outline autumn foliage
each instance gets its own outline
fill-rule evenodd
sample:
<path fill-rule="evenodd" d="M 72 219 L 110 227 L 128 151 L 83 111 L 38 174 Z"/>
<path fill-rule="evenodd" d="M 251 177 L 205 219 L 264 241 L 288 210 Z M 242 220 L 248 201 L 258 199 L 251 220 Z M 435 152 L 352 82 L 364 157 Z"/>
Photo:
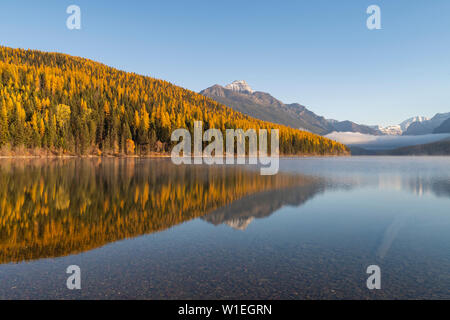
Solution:
<path fill-rule="evenodd" d="M 174 143 L 170 141 L 171 132 L 178 128 L 186 128 L 192 132 L 194 121 L 203 121 L 205 130 L 211 128 L 224 129 L 275 128 L 280 129 L 280 153 L 285 154 L 348 154 L 348 149 L 344 145 L 310 133 L 258 120 L 242 114 L 199 94 L 153 78 L 125 72 L 85 59 L 62 54 L 0 47 L 0 147 L 13 149 L 24 148 L 76 154 L 147 154 L 153 152 L 169 152 Z"/>

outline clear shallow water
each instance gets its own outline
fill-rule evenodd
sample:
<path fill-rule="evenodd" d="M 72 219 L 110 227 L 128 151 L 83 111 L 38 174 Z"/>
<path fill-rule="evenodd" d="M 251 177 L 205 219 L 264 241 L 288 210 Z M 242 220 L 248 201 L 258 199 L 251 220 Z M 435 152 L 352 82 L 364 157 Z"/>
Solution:
<path fill-rule="evenodd" d="M 255 168 L 233 166 L 217 167 L 192 166 L 176 167 L 166 160 L 97 160 L 31 161 L 1 160 L 0 166 L 0 298 L 129 299 L 384 299 L 450 299 L 450 159 L 437 157 L 399 158 L 354 157 L 350 158 L 328 158 L 282 159 L 280 175 L 263 178 Z M 83 289 L 71 291 L 66 288 L 66 267 L 74 264 L 81 267 Z M 381 290 L 371 291 L 366 288 L 366 267 L 374 264 L 381 266 Z"/>

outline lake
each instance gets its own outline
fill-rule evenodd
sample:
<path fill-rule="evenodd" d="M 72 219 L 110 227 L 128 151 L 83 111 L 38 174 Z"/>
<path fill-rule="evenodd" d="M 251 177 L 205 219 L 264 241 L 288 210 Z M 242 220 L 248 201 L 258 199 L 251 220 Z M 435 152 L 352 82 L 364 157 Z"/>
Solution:
<path fill-rule="evenodd" d="M 345 158 L 285 158 L 280 160 L 280 174 L 262 177 L 256 167 L 231 165 L 221 166 L 175 166 L 167 159 L 0 159 L 0 299 L 450 299 L 450 157 L 349 157 Z M 81 290 L 68 290 L 66 268 L 75 264 L 81 269 Z M 381 290 L 368 290 L 367 285 L 367 266 L 378 265 L 381 271 Z"/>

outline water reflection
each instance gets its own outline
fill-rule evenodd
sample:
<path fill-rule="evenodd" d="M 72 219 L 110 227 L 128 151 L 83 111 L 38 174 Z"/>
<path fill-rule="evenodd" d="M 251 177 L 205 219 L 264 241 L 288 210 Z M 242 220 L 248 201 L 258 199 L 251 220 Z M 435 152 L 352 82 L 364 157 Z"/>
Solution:
<path fill-rule="evenodd" d="M 181 167 L 172 165 L 170 161 L 162 160 L 143 161 L 131 159 L 123 160 L 96 160 L 28 160 L 24 161 L 4 160 L 0 163 L 0 263 L 17 262 L 42 258 L 56 257 L 86 251 L 122 239 L 160 231 L 191 219 L 204 216 L 219 208 L 223 208 L 204 219 L 213 223 L 226 219 L 232 225 L 240 225 L 239 219 L 265 216 L 287 203 L 299 204 L 322 189 L 322 179 L 299 175 L 280 174 L 273 176 L 261 176 L 258 171 L 236 166 L 213 167 L 209 166 L 197 166 Z M 245 200 L 234 202 L 245 197 Z"/>
<path fill-rule="evenodd" d="M 450 180 L 447 176 L 390 174 L 383 173 L 371 174 L 354 173 L 350 176 L 338 177 L 329 174 L 328 178 L 315 173 L 305 174 L 297 173 L 283 173 L 273 176 L 260 176 L 258 171 L 236 166 L 213 167 L 209 166 L 175 166 L 166 160 L 154 160 L 148 161 L 132 159 L 114 160 L 79 160 L 68 159 L 64 160 L 1 160 L 0 165 L 0 263 L 17 262 L 42 258 L 55 257 L 82 252 L 122 239 L 164 230 L 183 222 L 200 217 L 213 225 L 226 224 L 235 229 L 245 230 L 254 219 L 267 217 L 285 205 L 300 206 L 318 194 L 330 189 L 352 190 L 356 187 L 375 186 L 381 189 L 407 190 L 419 196 L 430 193 L 440 197 L 450 197 Z M 405 218 L 401 217 L 388 228 L 379 250 L 379 256 L 384 257 Z"/>
<path fill-rule="evenodd" d="M 228 206 L 216 210 L 210 214 L 201 218 L 215 225 L 226 224 L 235 229 L 241 230 L 245 230 L 254 219 L 268 217 L 277 210 L 287 205 L 294 206 L 300 206 L 318 194 L 323 192 L 327 188 L 333 188 L 325 183 L 325 180 L 308 178 L 304 176 L 300 179 L 306 182 L 301 185 L 297 185 L 293 187 L 257 193 L 235 201 Z"/>
<path fill-rule="evenodd" d="M 418 196 L 430 194 L 440 197 L 450 197 L 450 157 L 353 157 L 351 158 L 340 158 L 324 159 L 320 158 L 298 159 L 285 159 L 281 163 L 280 167 L 286 172 L 299 173 L 318 177 L 322 177 L 340 186 L 349 188 L 370 186 L 380 189 L 386 189 L 411 192 Z"/>
<path fill-rule="evenodd" d="M 449 298 L 450 260 L 450 216 L 448 212 L 450 193 L 450 159 L 333 158 L 329 159 L 291 159 L 280 162 L 281 173 L 275 176 L 261 176 L 256 168 L 236 166 L 173 166 L 169 160 L 109 159 L 0 161 L 0 298 L 51 298 L 228 299 L 324 299 Z M 86 273 L 85 289 L 75 293 L 65 290 L 67 265 L 78 264 Z M 382 269 L 383 289 L 375 293 L 366 289 L 366 267 L 377 263 Z M 52 257 L 62 257 L 17 264 L 11 263 Z"/>

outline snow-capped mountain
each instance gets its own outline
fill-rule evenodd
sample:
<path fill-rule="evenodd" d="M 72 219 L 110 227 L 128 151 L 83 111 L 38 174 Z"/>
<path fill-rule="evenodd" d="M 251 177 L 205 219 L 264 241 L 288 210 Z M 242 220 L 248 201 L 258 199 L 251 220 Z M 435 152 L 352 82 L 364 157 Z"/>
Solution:
<path fill-rule="evenodd" d="M 240 92 L 247 92 L 252 93 L 254 92 L 252 89 L 245 80 L 235 80 L 237 81 L 233 81 L 232 83 L 225 86 L 226 89 L 229 89 L 233 91 Z"/>
<path fill-rule="evenodd" d="M 400 125 L 402 131 L 405 132 L 412 123 L 417 122 L 423 122 L 429 120 L 431 120 L 427 117 L 421 116 L 417 116 L 408 119 L 402 122 Z"/>
<path fill-rule="evenodd" d="M 393 125 L 385 127 L 379 129 L 383 134 L 388 135 L 402 135 L 403 131 L 401 125 Z"/>
<path fill-rule="evenodd" d="M 408 127 L 406 131 L 404 131 L 403 135 L 420 135 L 429 134 L 433 133 L 436 129 L 448 119 L 450 118 L 450 113 L 439 113 L 430 119 L 429 119 L 422 121 L 418 121 L 411 123 Z"/>
<path fill-rule="evenodd" d="M 430 119 L 426 117 L 422 116 L 415 116 L 417 117 L 412 117 L 404 121 L 398 125 L 394 125 L 383 127 L 378 125 L 376 126 L 372 126 L 372 129 L 373 128 L 380 131 L 381 132 L 385 135 L 401 135 L 405 133 L 411 125 L 412 124 L 417 122 L 418 123 L 429 121 Z"/>
<path fill-rule="evenodd" d="M 379 131 L 381 134 L 382 135 L 390 135 L 394 136 L 398 135 L 402 135 L 403 132 L 400 125 L 392 125 L 384 127 L 383 127 L 379 125 L 378 125 L 369 126 L 375 130 Z"/>

